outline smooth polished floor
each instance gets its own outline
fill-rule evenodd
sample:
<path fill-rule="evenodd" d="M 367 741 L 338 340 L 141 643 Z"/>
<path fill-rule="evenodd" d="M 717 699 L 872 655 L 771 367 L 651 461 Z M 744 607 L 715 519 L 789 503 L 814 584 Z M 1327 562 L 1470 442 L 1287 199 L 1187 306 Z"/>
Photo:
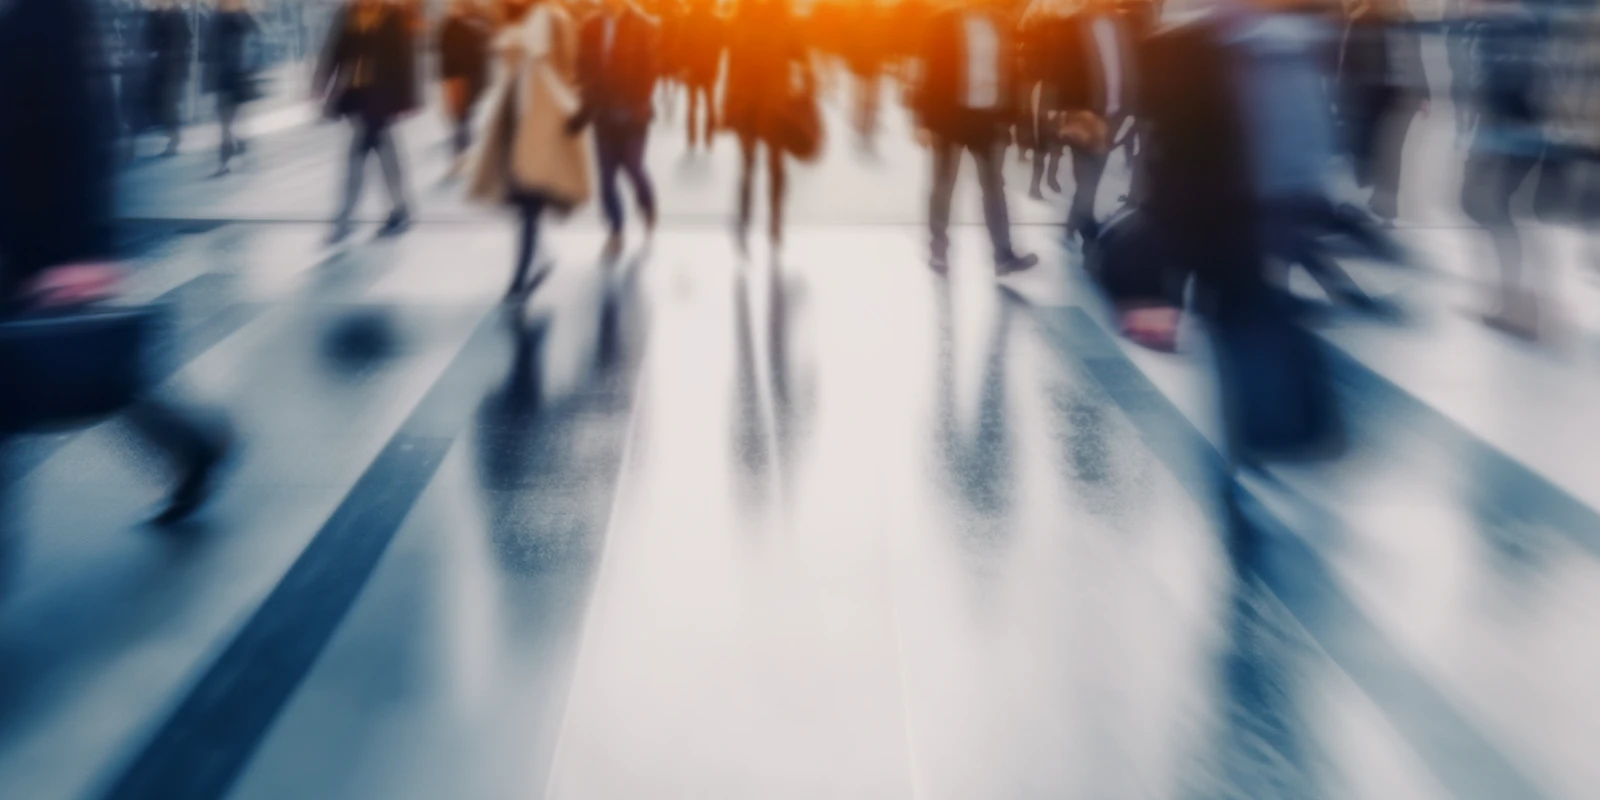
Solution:
<path fill-rule="evenodd" d="M 1183 356 L 1150 355 L 1118 343 L 1051 226 L 1061 209 L 1024 198 L 1026 163 L 1010 167 L 1019 240 L 1045 257 L 1037 272 L 994 281 L 970 184 L 960 193 L 955 274 L 939 281 L 923 265 L 924 159 L 891 109 L 875 155 L 861 153 L 830 107 L 832 151 L 820 164 L 796 168 L 789 243 L 738 258 L 726 230 L 735 167 L 732 143 L 687 160 L 674 116 L 659 124 L 650 154 L 666 212 L 660 233 L 608 266 L 592 209 L 548 231 L 547 277 L 524 308 L 500 304 L 513 243 L 510 223 L 435 184 L 446 167 L 439 126 L 421 118 L 405 128 L 420 221 L 404 238 L 322 247 L 345 134 L 332 126 L 262 136 L 238 174 L 208 182 L 206 153 L 133 168 L 126 183 L 140 294 L 173 308 L 173 337 L 161 355 L 170 393 L 226 410 L 241 446 L 217 501 L 190 526 L 162 532 L 141 525 L 162 493 L 162 466 L 115 420 L 78 433 L 31 436 L 8 445 L 0 597 L 0 798 L 81 798 L 1588 798 L 1600 792 L 1599 739 L 1600 482 L 1584 453 L 1599 385 L 1589 331 L 1555 354 L 1506 344 L 1462 315 L 1469 232 L 1438 228 L 1404 234 L 1433 267 L 1402 274 L 1351 266 L 1407 303 L 1404 323 L 1333 317 L 1326 328 L 1350 407 L 1353 451 L 1337 464 L 1279 469 L 1244 482 L 1240 504 L 1266 535 L 1260 558 L 1236 575 L 1226 551 L 1203 336 L 1186 337 Z M 1593 308 L 1594 288 L 1576 279 L 1568 303 Z"/>

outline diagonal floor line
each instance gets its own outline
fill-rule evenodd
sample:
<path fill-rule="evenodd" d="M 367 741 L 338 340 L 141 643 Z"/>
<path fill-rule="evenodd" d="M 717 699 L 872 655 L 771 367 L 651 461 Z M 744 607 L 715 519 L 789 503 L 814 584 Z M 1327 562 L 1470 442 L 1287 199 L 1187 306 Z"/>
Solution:
<path fill-rule="evenodd" d="M 1252 507 L 1250 518 L 1281 535 L 1273 537 L 1273 547 L 1295 548 L 1299 572 L 1318 579 L 1314 589 L 1273 580 L 1271 571 L 1259 574 L 1264 583 L 1337 666 L 1366 694 L 1394 730 L 1400 733 L 1439 782 L 1457 797 L 1541 799 L 1546 794 L 1407 660 L 1398 647 L 1354 604 L 1288 526 L 1274 516 L 1247 488 L 1238 487 L 1240 498 Z M 1046 309 L 1033 305 L 1013 292 L 1003 295 L 1029 312 L 1064 358 L 1079 363 L 1111 397 L 1196 502 L 1204 508 L 1215 508 L 1223 458 L 1200 431 L 1151 383 L 1104 330 L 1082 308 Z M 1066 324 L 1055 324 L 1046 311 L 1063 311 Z M 1332 613 L 1344 628 L 1331 630 Z M 1108 379 L 1110 365 L 1118 367 L 1115 380 Z M 1193 462 L 1197 453 L 1204 466 L 1197 471 Z M 1211 480 L 1202 479 L 1203 472 L 1212 472 Z"/>
<path fill-rule="evenodd" d="M 440 408 L 470 377 L 488 366 L 481 354 L 497 335 L 497 310 L 486 314 L 450 363 L 262 604 L 189 690 L 159 729 L 101 796 L 110 800 L 212 800 L 225 796 L 358 597 L 386 549 L 446 455 L 470 411 L 470 405 Z"/>

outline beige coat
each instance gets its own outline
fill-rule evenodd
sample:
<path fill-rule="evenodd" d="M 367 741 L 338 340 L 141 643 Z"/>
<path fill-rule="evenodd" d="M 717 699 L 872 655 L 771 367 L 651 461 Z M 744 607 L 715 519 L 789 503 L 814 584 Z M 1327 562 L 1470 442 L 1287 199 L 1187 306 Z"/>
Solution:
<path fill-rule="evenodd" d="M 579 109 L 580 101 L 575 82 L 577 39 L 575 24 L 565 11 L 547 0 L 530 11 L 522 23 L 503 32 L 493 44 L 503 66 L 488 96 L 491 112 L 472 158 L 467 189 L 469 199 L 490 204 L 503 204 L 517 192 L 542 194 L 559 210 L 570 210 L 586 202 L 592 193 L 592 159 L 588 136 L 566 134 L 565 124 Z"/>

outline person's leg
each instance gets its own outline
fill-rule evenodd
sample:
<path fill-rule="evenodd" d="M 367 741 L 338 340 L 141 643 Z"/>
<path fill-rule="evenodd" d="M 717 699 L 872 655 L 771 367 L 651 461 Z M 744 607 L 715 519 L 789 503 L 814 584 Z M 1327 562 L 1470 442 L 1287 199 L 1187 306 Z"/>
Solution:
<path fill-rule="evenodd" d="M 1000 265 L 1014 260 L 1015 254 L 1012 245 L 1009 223 L 1009 216 L 1004 186 L 1003 165 L 1006 147 L 1003 141 L 994 141 L 985 146 L 972 147 L 982 198 L 985 221 L 993 247 L 995 262 Z"/>
<path fill-rule="evenodd" d="M 741 133 L 739 139 L 741 154 L 741 167 L 738 192 L 737 216 L 735 233 L 741 249 L 745 248 L 752 211 L 752 198 L 756 153 L 756 139 L 749 134 Z"/>
<path fill-rule="evenodd" d="M 233 131 L 236 114 L 238 107 L 225 93 L 219 93 L 217 101 L 217 111 L 221 136 L 221 142 L 219 148 L 219 173 L 227 172 L 230 160 L 234 154 L 235 140 Z"/>
<path fill-rule="evenodd" d="M 337 241 L 347 234 L 350 226 L 350 219 L 360 199 L 366 166 L 366 158 L 373 146 L 373 132 L 366 120 L 353 116 L 350 120 L 351 130 L 351 142 L 348 155 L 344 199 L 334 220 L 335 228 L 332 238 Z"/>
<path fill-rule="evenodd" d="M 618 173 L 622 165 L 626 133 L 603 125 L 596 125 L 595 138 L 599 186 L 602 209 L 609 228 L 610 239 L 607 246 L 608 250 L 620 245 L 624 222 L 624 212 L 617 184 Z"/>
<path fill-rule="evenodd" d="M 645 160 L 649 131 L 648 126 L 642 126 L 634 130 L 627 131 L 621 145 L 621 167 L 628 176 L 633 188 L 635 198 L 644 219 L 647 229 L 653 232 L 657 219 L 656 197 L 652 181 L 648 173 Z"/>
<path fill-rule="evenodd" d="M 392 205 L 390 217 L 385 226 L 385 231 L 397 233 L 404 229 L 409 219 L 409 208 L 400 153 L 391 121 L 385 120 L 373 124 L 373 147 L 377 152 Z"/>
<path fill-rule="evenodd" d="M 699 129 L 697 123 L 701 109 L 701 102 L 704 97 L 703 89 L 699 84 L 692 83 L 688 85 L 687 112 L 687 137 L 689 150 L 693 151 L 697 145 Z"/>
<path fill-rule="evenodd" d="M 170 396 L 154 395 L 139 399 L 125 411 L 125 418 L 141 437 L 164 452 L 178 474 L 179 481 L 170 498 L 168 507 L 156 518 L 156 523 L 176 523 L 190 516 L 209 497 L 216 468 L 226 455 L 229 446 L 225 423 L 208 424 L 202 421 L 201 412 L 181 404 Z"/>
<path fill-rule="evenodd" d="M 531 195 L 519 199 L 517 203 L 520 214 L 520 235 L 518 252 L 514 266 L 513 279 L 507 293 L 508 297 L 515 296 L 526 288 L 530 270 L 535 256 L 538 242 L 539 225 L 544 205 L 543 196 Z"/>
<path fill-rule="evenodd" d="M 1104 156 L 1091 153 L 1075 146 L 1072 150 L 1072 160 L 1075 185 L 1074 194 L 1066 225 L 1069 236 L 1075 232 L 1085 239 L 1093 238 L 1098 228 L 1095 209 L 1100 180 L 1107 162 Z"/>
<path fill-rule="evenodd" d="M 1037 125 L 1035 136 L 1036 145 L 1032 165 L 1032 176 L 1029 194 L 1031 198 L 1038 200 L 1044 200 L 1042 189 L 1047 166 L 1046 152 L 1048 148 L 1043 137 L 1044 124 L 1041 120 Z"/>
<path fill-rule="evenodd" d="M 770 239 L 775 249 L 782 242 L 782 226 L 784 215 L 784 203 L 786 188 L 786 176 L 783 149 L 770 141 L 764 143 L 767 156 L 769 185 Z"/>
<path fill-rule="evenodd" d="M 956 181 L 958 177 L 962 150 L 959 144 L 936 134 L 930 148 L 932 159 L 932 174 L 929 207 L 930 251 L 932 264 L 937 271 L 946 269 L 949 249 L 948 232 L 951 205 Z"/>

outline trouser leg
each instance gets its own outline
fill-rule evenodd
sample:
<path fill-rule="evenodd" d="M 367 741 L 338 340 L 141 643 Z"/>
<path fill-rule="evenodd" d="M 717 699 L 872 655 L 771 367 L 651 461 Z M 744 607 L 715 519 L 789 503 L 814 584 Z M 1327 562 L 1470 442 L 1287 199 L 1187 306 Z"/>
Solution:
<path fill-rule="evenodd" d="M 982 199 L 985 221 L 997 262 L 1009 259 L 1013 254 L 1009 223 L 1009 217 L 1002 170 L 1006 145 L 1001 140 L 970 148 L 975 158 Z"/>
<path fill-rule="evenodd" d="M 931 146 L 932 160 L 932 174 L 929 207 L 930 247 L 934 256 L 942 258 L 949 252 L 948 231 L 952 198 L 959 171 L 961 149 L 958 144 L 941 136 L 936 138 Z"/>

